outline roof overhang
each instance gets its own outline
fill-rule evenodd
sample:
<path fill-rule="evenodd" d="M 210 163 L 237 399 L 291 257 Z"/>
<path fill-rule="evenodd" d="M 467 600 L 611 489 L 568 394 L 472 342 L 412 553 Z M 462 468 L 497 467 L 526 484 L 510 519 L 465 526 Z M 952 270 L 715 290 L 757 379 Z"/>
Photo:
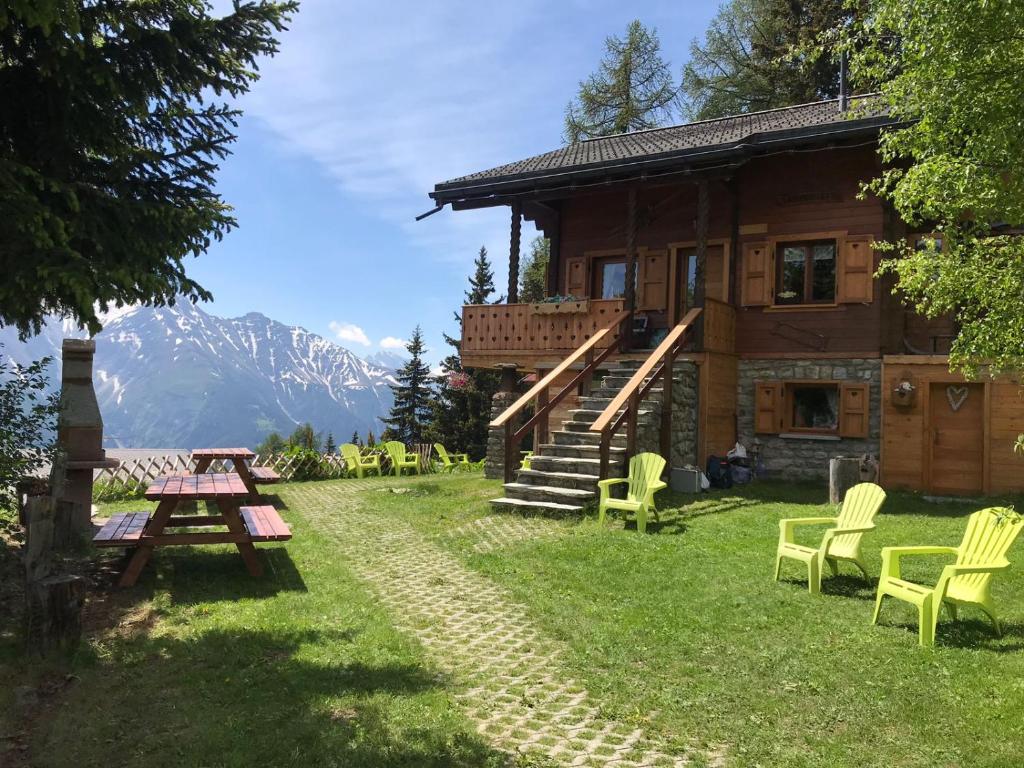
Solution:
<path fill-rule="evenodd" d="M 562 197 L 576 190 L 626 181 L 647 180 L 678 175 L 703 175 L 740 165 L 755 157 L 778 151 L 854 144 L 867 139 L 876 140 L 882 128 L 899 126 L 898 122 L 886 116 L 872 116 L 813 126 L 755 133 L 733 142 L 556 169 L 461 182 L 438 183 L 429 195 L 439 207 L 450 203 L 455 208 L 474 208 L 508 204 L 510 199 L 528 197 L 538 199 Z"/>

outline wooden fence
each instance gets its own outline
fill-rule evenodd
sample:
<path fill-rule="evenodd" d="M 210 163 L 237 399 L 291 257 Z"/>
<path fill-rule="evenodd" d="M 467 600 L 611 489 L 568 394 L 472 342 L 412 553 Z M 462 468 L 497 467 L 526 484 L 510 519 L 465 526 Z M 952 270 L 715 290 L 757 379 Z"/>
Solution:
<path fill-rule="evenodd" d="M 152 481 L 163 475 L 187 473 L 193 471 L 194 463 L 188 454 L 169 454 L 123 459 L 117 468 L 97 470 L 94 477 L 94 497 L 101 499 L 141 494 Z M 257 454 L 250 465 L 270 468 L 276 471 L 283 481 L 320 480 L 343 478 L 349 475 L 343 458 L 337 454 L 310 454 L 288 455 L 284 453 L 268 454 Z M 421 456 L 420 462 L 424 472 L 433 473 L 432 444 L 415 445 L 412 450 Z M 208 472 L 232 472 L 230 461 L 214 460 Z M 386 454 L 382 454 L 382 465 L 387 472 L 389 463 Z"/>

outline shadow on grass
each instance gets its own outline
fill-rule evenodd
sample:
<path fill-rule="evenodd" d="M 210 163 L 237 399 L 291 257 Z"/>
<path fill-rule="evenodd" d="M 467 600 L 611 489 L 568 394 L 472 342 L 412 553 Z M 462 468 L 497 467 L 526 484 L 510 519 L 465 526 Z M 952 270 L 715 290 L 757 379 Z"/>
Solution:
<path fill-rule="evenodd" d="M 1019 652 L 1024 649 L 1024 624 L 1002 622 L 1002 637 L 997 636 L 993 626 L 987 619 L 972 617 L 964 618 L 963 611 L 968 609 L 961 607 L 960 618 L 956 621 L 949 619 L 944 610 L 936 629 L 935 640 L 936 649 L 943 646 L 1003 653 Z M 886 610 L 884 606 L 879 622 L 879 626 L 904 630 L 916 639 L 919 633 L 917 620 L 908 621 L 904 620 L 886 621 Z"/>
<path fill-rule="evenodd" d="M 71 746 L 83 765 L 101 758 L 112 742 L 123 746 L 126 763 L 158 766 L 207 764 L 213 754 L 222 765 L 446 766 L 503 766 L 505 758 L 476 736 L 461 729 L 457 717 L 445 722 L 450 708 L 447 679 L 412 662 L 352 660 L 366 649 L 358 629 L 308 629 L 300 630 L 213 630 L 200 633 L 145 635 L 115 645 L 101 667 L 83 670 L 75 693 L 62 709 L 62 717 L 52 722 L 43 744 L 58 755 Z M 146 738 L 124 741 L 125 733 L 146 733 Z"/>

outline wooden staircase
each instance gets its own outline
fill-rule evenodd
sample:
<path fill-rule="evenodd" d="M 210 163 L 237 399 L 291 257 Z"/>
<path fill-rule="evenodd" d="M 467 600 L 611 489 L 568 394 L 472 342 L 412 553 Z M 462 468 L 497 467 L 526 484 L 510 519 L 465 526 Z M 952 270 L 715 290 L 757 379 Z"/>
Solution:
<path fill-rule="evenodd" d="M 557 514 L 572 514 L 581 512 L 587 503 L 596 499 L 601 468 L 600 449 L 602 434 L 591 430 L 591 426 L 608 407 L 641 365 L 640 361 L 618 360 L 609 362 L 609 371 L 601 380 L 601 385 L 579 399 L 579 408 L 570 411 L 571 418 L 563 422 L 560 429 L 550 432 L 551 442 L 536 446 L 529 470 L 518 470 L 515 481 L 504 483 L 505 496 L 491 501 L 495 509 L 524 513 Z M 638 411 L 638 427 L 642 429 L 659 425 L 662 406 L 662 388 L 652 388 Z M 625 476 L 626 435 L 616 435 L 610 439 L 608 476 Z"/>

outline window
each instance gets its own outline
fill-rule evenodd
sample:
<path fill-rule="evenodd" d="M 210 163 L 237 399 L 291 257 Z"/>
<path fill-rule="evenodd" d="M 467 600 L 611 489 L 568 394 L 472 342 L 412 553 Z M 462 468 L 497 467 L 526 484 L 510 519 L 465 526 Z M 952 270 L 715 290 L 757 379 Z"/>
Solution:
<path fill-rule="evenodd" d="M 595 285 L 594 296 L 603 299 L 610 299 L 621 298 L 625 296 L 625 273 L 626 267 L 624 259 L 616 258 L 609 259 L 599 259 L 595 261 Z"/>
<path fill-rule="evenodd" d="M 777 258 L 775 305 L 790 305 L 832 303 L 836 301 L 836 242 L 832 240 L 801 243 L 784 243 L 778 245 Z"/>
<path fill-rule="evenodd" d="M 839 384 L 789 384 L 786 389 L 789 419 L 788 424 L 789 429 L 795 432 L 812 432 L 833 433 L 839 430 Z"/>

